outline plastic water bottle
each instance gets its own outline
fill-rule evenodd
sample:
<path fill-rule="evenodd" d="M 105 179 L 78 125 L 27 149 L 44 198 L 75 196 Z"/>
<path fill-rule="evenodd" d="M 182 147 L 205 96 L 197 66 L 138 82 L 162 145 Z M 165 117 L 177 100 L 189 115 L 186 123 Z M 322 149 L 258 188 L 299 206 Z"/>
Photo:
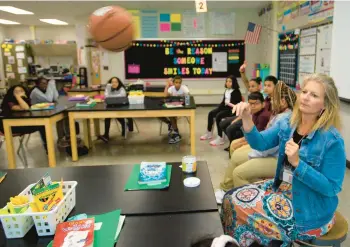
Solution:
<path fill-rule="evenodd" d="M 188 106 L 190 105 L 190 95 L 185 95 L 185 105 Z"/>

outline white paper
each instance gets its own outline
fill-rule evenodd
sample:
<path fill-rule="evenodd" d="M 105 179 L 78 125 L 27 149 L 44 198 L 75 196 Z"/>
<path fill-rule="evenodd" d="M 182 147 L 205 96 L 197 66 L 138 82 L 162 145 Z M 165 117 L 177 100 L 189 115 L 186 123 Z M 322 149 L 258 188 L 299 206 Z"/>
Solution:
<path fill-rule="evenodd" d="M 209 15 L 210 22 L 211 34 L 216 35 L 233 35 L 235 32 L 235 13 L 231 12 L 226 13 L 220 12 L 210 12 Z"/>
<path fill-rule="evenodd" d="M 25 81 L 25 74 L 21 74 L 20 77 L 20 81 Z"/>
<path fill-rule="evenodd" d="M 21 74 L 26 74 L 27 72 L 27 68 L 25 67 L 18 67 L 18 73 Z"/>
<path fill-rule="evenodd" d="M 331 49 L 332 43 L 332 24 L 331 24 L 323 26 L 319 27 L 318 26 L 317 41 L 317 50 L 323 49 L 326 48 Z"/>
<path fill-rule="evenodd" d="M 94 224 L 94 231 L 96 231 L 100 230 L 102 226 L 102 222 L 98 222 Z"/>
<path fill-rule="evenodd" d="M 213 52 L 212 55 L 212 67 L 213 71 L 218 72 L 227 72 L 227 52 Z"/>
<path fill-rule="evenodd" d="M 33 62 L 33 58 L 32 57 L 28 57 L 27 60 L 28 64 L 32 64 Z"/>
<path fill-rule="evenodd" d="M 206 36 L 205 27 L 205 15 L 203 14 L 197 14 L 196 12 L 190 11 L 185 11 L 182 16 L 183 20 L 182 21 L 182 29 L 185 37 L 192 37 L 197 38 Z"/>
<path fill-rule="evenodd" d="M 15 64 L 15 60 L 14 56 L 9 56 L 8 59 L 8 63 L 11 64 Z"/>
<path fill-rule="evenodd" d="M 311 28 L 307 29 L 303 29 L 301 32 L 301 37 L 313 35 L 316 35 L 317 33 L 317 28 Z"/>
<path fill-rule="evenodd" d="M 207 12 L 207 1 L 205 0 L 195 0 L 196 10 L 196 12 L 203 13 L 203 12 Z"/>
<path fill-rule="evenodd" d="M 310 73 L 314 73 L 315 71 L 315 55 L 311 56 L 300 56 L 299 65 L 299 72 Z"/>
<path fill-rule="evenodd" d="M 304 73 L 300 72 L 298 74 L 299 78 L 298 82 L 300 83 L 298 84 L 302 84 L 304 80 L 307 76 L 312 75 L 308 73 Z"/>
<path fill-rule="evenodd" d="M 6 78 L 7 78 L 10 79 L 8 78 L 15 79 L 15 74 L 13 73 L 6 73 Z"/>
<path fill-rule="evenodd" d="M 10 64 L 6 64 L 5 68 L 6 67 L 5 71 L 6 69 L 6 72 L 13 72 L 12 69 L 12 65 Z"/>
<path fill-rule="evenodd" d="M 18 52 L 22 52 L 26 49 L 24 48 L 26 47 L 20 45 L 16 46 L 15 51 Z"/>
<path fill-rule="evenodd" d="M 18 59 L 17 62 L 18 67 L 23 67 L 23 59 Z"/>
<path fill-rule="evenodd" d="M 330 73 L 330 65 L 331 53 L 331 49 L 323 48 L 325 49 L 320 49 L 317 54 L 316 69 L 315 73 L 321 73 L 329 75 Z"/>
<path fill-rule="evenodd" d="M 22 52 L 18 53 L 16 53 L 17 60 L 18 59 L 24 59 L 25 58 L 25 54 Z"/>
<path fill-rule="evenodd" d="M 102 67 L 109 66 L 109 56 L 107 51 L 103 51 L 102 54 Z"/>
<path fill-rule="evenodd" d="M 316 52 L 316 36 L 314 35 L 315 36 L 302 37 L 300 40 L 300 55 L 314 55 Z"/>
<path fill-rule="evenodd" d="M 126 216 L 122 215 L 120 215 L 118 224 L 115 237 L 115 241 L 117 239 L 122 229 Z"/>
<path fill-rule="evenodd" d="M 11 56 L 11 53 L 9 52 L 4 52 L 4 56 Z"/>

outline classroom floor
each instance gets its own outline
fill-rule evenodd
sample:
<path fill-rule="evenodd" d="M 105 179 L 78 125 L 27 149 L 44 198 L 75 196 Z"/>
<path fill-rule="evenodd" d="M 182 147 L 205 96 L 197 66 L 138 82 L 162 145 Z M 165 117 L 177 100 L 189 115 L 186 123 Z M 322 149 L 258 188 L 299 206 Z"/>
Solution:
<path fill-rule="evenodd" d="M 190 154 L 189 137 L 189 126 L 185 118 L 179 119 L 179 128 L 183 138 L 180 144 L 171 145 L 167 144 L 167 126 L 163 124 L 163 132 L 162 136 L 159 135 L 160 123 L 157 119 L 135 119 L 141 133 L 134 132 L 129 134 L 127 141 L 122 138 L 115 121 L 112 121 L 111 131 L 110 135 L 111 139 L 109 144 L 105 144 L 100 141 L 95 141 L 93 149 L 88 155 L 81 157 L 78 162 L 72 162 L 69 156 L 62 152 L 57 152 L 57 166 L 88 166 L 112 164 L 134 164 L 143 161 L 166 161 L 170 162 L 181 161 L 182 156 Z M 207 107 L 199 107 L 196 112 L 196 141 L 197 159 L 207 161 L 209 168 L 213 185 L 216 190 L 223 176 L 225 168 L 229 160 L 228 153 L 222 150 L 229 144 L 219 147 L 211 147 L 207 141 L 200 141 L 199 138 L 205 131 L 207 126 L 207 114 L 211 108 Z M 47 167 L 47 159 L 41 145 L 40 137 L 37 133 L 31 136 L 28 144 L 25 149 L 28 163 L 28 167 Z M 340 200 L 339 211 L 348 219 L 350 219 L 350 201 L 346 199 L 350 197 L 350 170 L 347 170 L 343 187 L 344 190 L 340 193 Z M 0 151 L 0 168 L 7 168 L 7 158 L 4 144 Z M 25 167 L 23 163 L 17 156 L 17 167 L 21 168 Z M 343 246 L 350 246 L 350 239 L 349 237 Z M 101 133 L 103 130 L 103 122 L 101 122 Z M 15 141 L 16 145 L 18 145 L 18 140 Z"/>

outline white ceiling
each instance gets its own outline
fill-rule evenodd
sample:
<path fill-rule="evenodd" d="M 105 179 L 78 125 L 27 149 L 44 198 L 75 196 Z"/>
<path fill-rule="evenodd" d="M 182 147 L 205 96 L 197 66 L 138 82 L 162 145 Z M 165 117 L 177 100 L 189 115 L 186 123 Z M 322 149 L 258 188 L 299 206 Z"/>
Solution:
<path fill-rule="evenodd" d="M 82 22 L 86 23 L 88 16 L 95 10 L 101 7 L 111 5 L 118 5 L 128 9 L 160 9 L 165 10 L 188 9 L 194 9 L 195 5 L 193 0 L 186 0 L 174 1 L 176 0 L 161 1 L 157 0 L 151 1 L 83 1 L 13 1 L 0 1 L 0 6 L 12 6 L 33 12 L 35 15 L 16 15 L 6 12 L 0 11 L 0 19 L 5 19 L 18 22 L 24 25 L 49 25 L 39 21 L 39 19 L 59 19 L 73 25 Z M 234 10 L 236 8 L 254 8 L 259 9 L 267 6 L 270 1 L 220 1 L 208 0 L 208 10 L 230 9 Z"/>

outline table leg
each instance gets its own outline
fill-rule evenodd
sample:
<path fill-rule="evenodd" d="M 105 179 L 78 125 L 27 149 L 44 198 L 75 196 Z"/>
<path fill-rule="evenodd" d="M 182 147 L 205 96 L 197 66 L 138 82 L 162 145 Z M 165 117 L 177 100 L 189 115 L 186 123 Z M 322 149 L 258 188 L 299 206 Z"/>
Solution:
<path fill-rule="evenodd" d="M 16 167 L 16 162 L 14 148 L 13 143 L 12 130 L 10 125 L 6 123 L 5 119 L 3 122 L 4 127 L 4 131 L 6 146 L 8 161 L 8 168 L 11 169 L 15 169 Z"/>
<path fill-rule="evenodd" d="M 77 143 L 76 134 L 75 123 L 75 119 L 73 118 L 72 113 L 69 113 L 69 121 L 71 141 L 71 145 L 72 161 L 78 161 Z"/>
<path fill-rule="evenodd" d="M 83 120 L 83 124 L 84 140 L 84 145 L 90 149 L 91 148 L 91 144 L 90 139 L 91 139 L 90 135 L 91 137 L 90 130 L 90 121 L 89 119 L 85 119 Z"/>
<path fill-rule="evenodd" d="M 48 162 L 50 167 L 56 167 L 56 166 L 55 147 L 53 135 L 53 131 L 52 124 L 48 118 L 45 122 L 45 130 L 46 138 L 48 153 Z"/>
<path fill-rule="evenodd" d="M 100 119 L 95 119 L 93 120 L 94 122 L 94 127 L 95 135 L 97 138 L 100 134 Z"/>
<path fill-rule="evenodd" d="M 191 154 L 195 156 L 196 154 L 195 137 L 195 111 L 193 110 L 191 111 L 190 124 L 190 130 L 191 134 L 190 132 L 191 149 Z"/>

